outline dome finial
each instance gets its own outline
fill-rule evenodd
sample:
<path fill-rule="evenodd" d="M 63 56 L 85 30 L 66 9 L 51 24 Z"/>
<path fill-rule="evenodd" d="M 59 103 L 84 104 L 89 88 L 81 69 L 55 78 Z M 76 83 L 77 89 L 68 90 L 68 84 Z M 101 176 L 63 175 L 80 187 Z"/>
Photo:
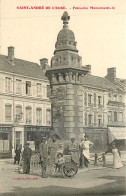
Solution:
<path fill-rule="evenodd" d="M 68 16 L 68 12 L 66 10 L 63 14 L 63 17 L 62 15 L 61 20 L 63 20 L 63 24 L 66 25 L 64 24 L 68 24 L 69 19 L 70 21 L 70 16 Z"/>

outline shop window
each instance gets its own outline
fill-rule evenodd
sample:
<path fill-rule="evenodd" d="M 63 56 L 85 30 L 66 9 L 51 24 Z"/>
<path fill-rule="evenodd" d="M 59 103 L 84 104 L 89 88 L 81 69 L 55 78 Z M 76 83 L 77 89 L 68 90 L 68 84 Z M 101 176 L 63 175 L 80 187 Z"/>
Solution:
<path fill-rule="evenodd" d="M 52 110 L 48 109 L 46 111 L 46 125 L 49 125 L 50 127 L 51 123 L 51 111 Z"/>
<path fill-rule="evenodd" d="M 31 82 L 30 81 L 26 81 L 26 93 L 27 95 L 31 95 Z"/>
<path fill-rule="evenodd" d="M 5 153 L 9 151 L 10 150 L 9 139 L 9 133 L 0 132 L 0 152 L 4 153 L 5 151 Z"/>
<path fill-rule="evenodd" d="M 7 92 L 11 92 L 11 87 L 12 79 L 8 77 L 6 77 L 5 80 L 5 91 Z"/>
<path fill-rule="evenodd" d="M 112 122 L 112 111 L 109 111 L 108 114 L 108 122 Z"/>
<path fill-rule="evenodd" d="M 31 124 L 32 122 L 32 108 L 30 107 L 26 107 L 26 124 Z"/>
<path fill-rule="evenodd" d="M 10 104 L 5 104 L 5 121 L 9 121 L 8 122 L 12 121 L 12 105 Z"/>
<path fill-rule="evenodd" d="M 21 94 L 21 87 L 22 83 L 21 80 L 16 79 L 16 92 L 17 94 Z"/>
<path fill-rule="evenodd" d="M 27 141 L 35 141 L 35 133 L 32 131 L 28 131 L 27 134 Z"/>
<path fill-rule="evenodd" d="M 117 112 L 114 112 L 114 122 L 118 121 L 117 120 Z"/>
<path fill-rule="evenodd" d="M 42 88 L 40 83 L 37 83 L 37 96 L 42 96 Z"/>
<path fill-rule="evenodd" d="M 36 111 L 36 122 L 37 124 L 41 124 L 42 122 L 42 109 L 41 108 L 37 108 Z"/>

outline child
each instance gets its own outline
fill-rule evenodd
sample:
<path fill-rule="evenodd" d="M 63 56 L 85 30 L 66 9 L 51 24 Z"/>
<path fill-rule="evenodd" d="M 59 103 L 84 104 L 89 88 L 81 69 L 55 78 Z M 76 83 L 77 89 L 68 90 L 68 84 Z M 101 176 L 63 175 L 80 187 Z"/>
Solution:
<path fill-rule="evenodd" d="M 65 163 L 65 159 L 63 158 L 63 154 L 62 153 L 58 153 L 57 156 L 55 166 L 56 166 L 55 171 L 57 172 L 61 172 L 64 164 Z"/>

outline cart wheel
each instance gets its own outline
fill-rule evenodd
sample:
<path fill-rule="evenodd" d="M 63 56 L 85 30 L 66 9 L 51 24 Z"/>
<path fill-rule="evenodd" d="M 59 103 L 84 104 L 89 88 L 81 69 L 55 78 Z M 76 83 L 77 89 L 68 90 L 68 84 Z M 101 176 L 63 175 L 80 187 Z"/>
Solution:
<path fill-rule="evenodd" d="M 64 168 L 63 170 L 65 177 L 66 177 L 70 178 L 75 176 L 77 172 L 74 168 L 68 169 L 69 168 Z"/>

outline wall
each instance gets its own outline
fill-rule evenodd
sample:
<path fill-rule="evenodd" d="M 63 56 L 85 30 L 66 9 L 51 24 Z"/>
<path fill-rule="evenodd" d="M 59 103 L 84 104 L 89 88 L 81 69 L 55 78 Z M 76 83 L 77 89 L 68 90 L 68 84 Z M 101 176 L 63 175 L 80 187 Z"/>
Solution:
<path fill-rule="evenodd" d="M 84 128 L 84 134 L 85 132 L 88 136 L 90 141 L 92 141 L 94 144 L 92 148 L 89 150 L 92 152 L 105 152 L 107 150 L 108 140 L 107 129 L 103 129 L 95 128 L 97 129 L 91 128 Z"/>

